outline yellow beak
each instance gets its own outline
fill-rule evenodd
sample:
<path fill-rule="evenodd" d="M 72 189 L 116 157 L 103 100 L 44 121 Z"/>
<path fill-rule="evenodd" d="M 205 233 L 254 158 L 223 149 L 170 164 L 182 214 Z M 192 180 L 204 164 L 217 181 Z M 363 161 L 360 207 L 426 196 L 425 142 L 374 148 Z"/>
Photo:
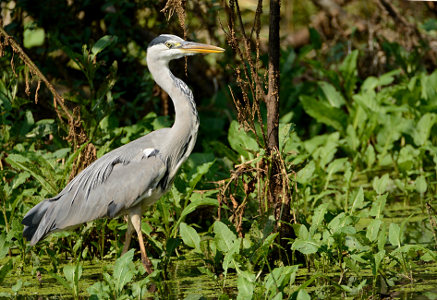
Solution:
<path fill-rule="evenodd" d="M 184 42 L 179 49 L 183 52 L 186 53 L 220 53 L 225 51 L 225 49 L 218 47 L 206 44 L 199 43 L 193 42 Z"/>

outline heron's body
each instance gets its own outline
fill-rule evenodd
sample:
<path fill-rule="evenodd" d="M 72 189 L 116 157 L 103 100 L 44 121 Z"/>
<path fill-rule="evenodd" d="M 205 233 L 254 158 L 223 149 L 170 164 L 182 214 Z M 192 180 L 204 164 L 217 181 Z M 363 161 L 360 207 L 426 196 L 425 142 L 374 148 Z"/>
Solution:
<path fill-rule="evenodd" d="M 148 67 L 155 80 L 169 95 L 173 101 L 175 109 L 175 121 L 173 126 L 155 131 L 106 154 L 94 162 L 79 174 L 56 196 L 45 200 L 34 207 L 27 213 L 22 222 L 25 226 L 23 234 L 33 245 L 50 233 L 55 231 L 64 230 L 97 219 L 107 217 L 111 218 L 121 215 L 128 215 L 129 225 L 126 237 L 125 252 L 129 245 L 133 227 L 137 231 L 140 241 L 140 246 L 143 254 L 142 236 L 139 222 L 143 211 L 157 200 L 169 189 L 180 166 L 189 156 L 194 146 L 197 136 L 199 120 L 192 92 L 184 82 L 173 75 L 168 67 L 168 62 L 172 59 L 196 53 L 214 53 L 223 51 L 223 49 L 208 45 L 186 42 L 174 35 L 161 35 L 150 43 L 147 54 Z"/>

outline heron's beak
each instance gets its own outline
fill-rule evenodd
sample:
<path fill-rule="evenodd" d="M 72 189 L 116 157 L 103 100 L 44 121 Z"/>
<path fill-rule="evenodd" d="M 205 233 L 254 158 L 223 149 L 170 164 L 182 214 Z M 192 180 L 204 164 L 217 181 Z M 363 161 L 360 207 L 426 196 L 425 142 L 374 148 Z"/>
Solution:
<path fill-rule="evenodd" d="M 193 42 L 183 42 L 179 49 L 183 52 L 186 53 L 220 53 L 225 51 L 225 49 L 218 47 L 206 44 L 199 43 Z"/>

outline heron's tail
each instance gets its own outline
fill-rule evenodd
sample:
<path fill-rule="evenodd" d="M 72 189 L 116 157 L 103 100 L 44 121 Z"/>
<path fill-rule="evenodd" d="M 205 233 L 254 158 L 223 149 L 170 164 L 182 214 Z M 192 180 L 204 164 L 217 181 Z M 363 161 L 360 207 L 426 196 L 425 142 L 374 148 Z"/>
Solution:
<path fill-rule="evenodd" d="M 47 222 L 47 218 L 43 218 L 46 214 L 49 207 L 55 203 L 49 200 L 53 199 L 47 199 L 38 204 L 29 211 L 22 220 L 22 224 L 24 225 L 23 236 L 29 241 L 31 246 L 35 245 L 38 241 L 42 239 L 54 229 L 52 222 Z"/>

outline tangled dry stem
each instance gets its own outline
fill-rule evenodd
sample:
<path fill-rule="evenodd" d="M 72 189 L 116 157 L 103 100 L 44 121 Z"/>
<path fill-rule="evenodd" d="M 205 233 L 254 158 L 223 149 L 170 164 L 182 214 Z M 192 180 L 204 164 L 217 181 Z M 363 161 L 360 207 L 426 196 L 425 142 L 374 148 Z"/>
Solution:
<path fill-rule="evenodd" d="M 219 197 L 219 217 L 221 217 L 220 207 L 222 202 L 228 205 L 229 199 L 232 204 L 230 207 L 234 223 L 238 233 L 240 234 L 242 216 L 245 210 L 248 192 L 253 188 L 245 182 L 245 178 L 256 178 L 247 182 L 255 182 L 253 189 L 257 188 L 259 200 L 259 210 L 260 214 L 266 213 L 269 209 L 273 209 L 277 220 L 283 220 L 284 207 L 288 205 L 291 198 L 291 181 L 285 163 L 277 146 L 270 147 L 266 130 L 260 107 L 274 98 L 278 100 L 278 91 L 273 91 L 269 85 L 269 78 L 279 75 L 270 72 L 262 64 L 260 58 L 260 20 L 262 12 L 262 0 L 258 0 L 254 20 L 248 37 L 243 21 L 238 0 L 229 0 L 228 15 L 228 26 L 224 29 L 228 43 L 236 54 L 239 63 L 234 67 L 238 91 L 234 90 L 229 86 L 230 93 L 237 111 L 237 119 L 246 132 L 252 132 L 258 144 L 266 150 L 262 157 L 258 156 L 254 167 L 254 161 L 249 162 L 236 166 L 230 178 L 222 182 Z M 246 195 L 240 204 L 235 204 L 236 200 L 233 194 L 238 187 L 239 180 L 243 183 L 243 188 Z M 283 221 L 291 223 L 296 222 L 296 216 L 293 210 L 292 216 Z M 280 190 L 272 190 L 272 187 L 279 187 Z M 280 221 L 277 226 L 281 226 Z"/>
<path fill-rule="evenodd" d="M 15 68 L 14 58 L 16 53 L 25 65 L 24 71 L 25 87 L 25 93 L 30 97 L 30 82 L 34 76 L 37 80 L 37 85 L 34 97 L 36 105 L 38 102 L 38 96 L 42 80 L 53 96 L 53 106 L 60 121 L 64 123 L 66 118 L 67 120 L 69 131 L 66 140 L 70 142 L 74 150 L 78 149 L 82 145 L 88 141 L 88 139 L 82 124 L 80 116 L 80 110 L 77 106 L 73 111 L 73 115 L 69 110 L 65 104 L 65 100 L 56 90 L 46 77 L 28 56 L 17 42 L 0 26 L 0 56 L 3 56 L 5 47 L 11 47 L 12 51 L 12 57 L 10 62 L 11 68 L 15 76 L 18 77 Z M 95 148 L 91 143 L 85 149 L 83 155 L 79 155 L 74 163 L 70 178 L 72 178 L 85 167 L 96 159 Z"/>

